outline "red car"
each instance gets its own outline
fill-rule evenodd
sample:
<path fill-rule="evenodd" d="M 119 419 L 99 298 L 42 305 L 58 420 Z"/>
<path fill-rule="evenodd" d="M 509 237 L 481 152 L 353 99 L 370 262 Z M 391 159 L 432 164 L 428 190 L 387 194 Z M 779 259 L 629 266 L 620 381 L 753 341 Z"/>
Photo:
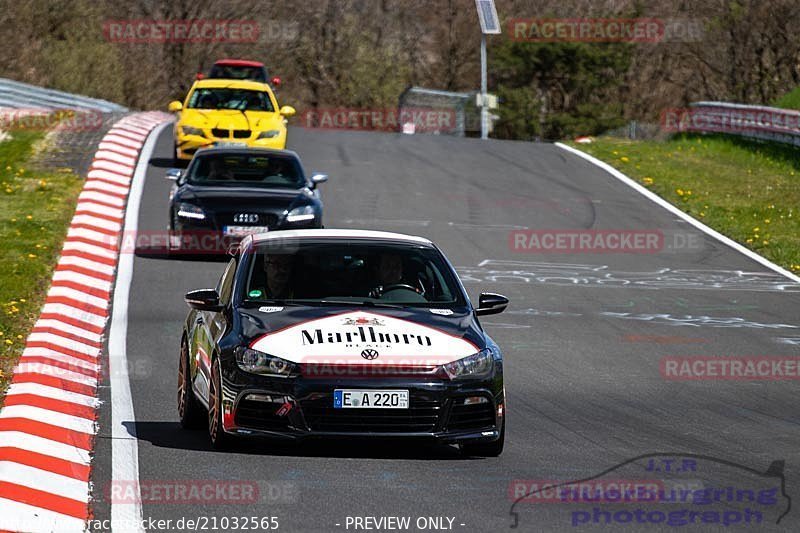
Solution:
<path fill-rule="evenodd" d="M 198 74 L 196 79 L 224 79 L 251 80 L 269 84 L 274 87 L 280 86 L 281 81 L 279 77 L 273 77 L 270 81 L 267 69 L 263 62 L 237 59 L 220 59 L 212 67 L 208 75 Z"/>

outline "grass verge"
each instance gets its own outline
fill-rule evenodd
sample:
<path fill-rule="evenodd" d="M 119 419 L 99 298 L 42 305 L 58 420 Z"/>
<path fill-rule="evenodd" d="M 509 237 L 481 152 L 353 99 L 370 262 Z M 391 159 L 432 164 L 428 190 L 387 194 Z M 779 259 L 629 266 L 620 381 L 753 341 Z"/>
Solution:
<path fill-rule="evenodd" d="M 0 256 L 0 406 L 2 406 L 3 394 L 11 378 L 11 370 L 21 354 L 25 344 L 25 340 L 43 305 L 52 275 L 83 181 L 70 172 L 44 173 L 32 171 L 27 165 L 35 150 L 42 148 L 45 133 L 34 131 L 12 131 L 10 140 L 0 141 L 0 240 L 3 252 Z"/>
<path fill-rule="evenodd" d="M 800 274 L 800 161 L 797 148 L 771 143 L 763 143 L 718 135 L 680 135 L 666 141 L 635 141 L 611 138 L 598 138 L 591 144 L 573 145 L 613 166 L 689 214 L 727 236 L 796 274 Z"/>

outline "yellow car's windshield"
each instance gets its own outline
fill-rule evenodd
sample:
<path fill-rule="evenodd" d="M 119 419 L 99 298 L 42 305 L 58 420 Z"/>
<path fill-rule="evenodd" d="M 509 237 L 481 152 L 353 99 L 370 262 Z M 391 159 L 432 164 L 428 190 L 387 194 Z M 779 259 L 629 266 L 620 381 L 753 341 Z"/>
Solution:
<path fill-rule="evenodd" d="M 267 92 L 247 89 L 221 88 L 198 88 L 192 94 L 187 104 L 187 108 L 196 109 L 227 109 L 245 111 L 256 111 L 273 112 L 274 108 Z"/>

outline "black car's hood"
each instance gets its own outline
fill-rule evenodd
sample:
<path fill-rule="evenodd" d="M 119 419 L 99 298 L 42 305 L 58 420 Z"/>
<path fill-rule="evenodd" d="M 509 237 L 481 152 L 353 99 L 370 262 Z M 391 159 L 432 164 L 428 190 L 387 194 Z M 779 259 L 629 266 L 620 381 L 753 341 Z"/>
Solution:
<path fill-rule="evenodd" d="M 242 335 L 250 348 L 298 363 L 365 364 L 444 364 L 473 354 L 486 347 L 486 341 L 480 328 L 466 308 L 447 309 L 411 308 L 381 308 L 270 306 L 256 306 L 238 309 Z M 364 350 L 371 350 L 378 354 L 374 359 L 367 359 L 375 354 Z"/>
<path fill-rule="evenodd" d="M 185 185 L 178 190 L 176 196 L 182 201 L 188 201 L 194 204 L 209 208 L 222 205 L 227 207 L 232 206 L 256 205 L 266 208 L 288 208 L 297 204 L 308 202 L 312 195 L 308 189 L 291 189 L 244 187 L 200 187 Z"/>

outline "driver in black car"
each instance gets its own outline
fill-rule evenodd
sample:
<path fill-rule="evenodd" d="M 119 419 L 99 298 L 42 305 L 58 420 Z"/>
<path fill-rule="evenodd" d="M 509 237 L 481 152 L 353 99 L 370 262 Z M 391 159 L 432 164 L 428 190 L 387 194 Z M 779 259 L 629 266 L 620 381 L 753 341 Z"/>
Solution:
<path fill-rule="evenodd" d="M 370 297 L 375 298 L 379 298 L 385 293 L 395 289 L 404 289 L 413 291 L 419 294 L 424 294 L 418 279 L 416 283 L 406 281 L 404 278 L 403 257 L 396 254 L 386 253 L 381 255 L 378 263 L 377 280 L 377 286 L 370 293 Z"/>
<path fill-rule="evenodd" d="M 289 299 L 294 298 L 294 292 L 291 286 L 291 278 L 293 263 L 293 259 L 291 255 L 285 255 L 271 254 L 264 257 L 264 268 L 266 276 L 266 281 L 267 297 L 274 299 Z"/>

